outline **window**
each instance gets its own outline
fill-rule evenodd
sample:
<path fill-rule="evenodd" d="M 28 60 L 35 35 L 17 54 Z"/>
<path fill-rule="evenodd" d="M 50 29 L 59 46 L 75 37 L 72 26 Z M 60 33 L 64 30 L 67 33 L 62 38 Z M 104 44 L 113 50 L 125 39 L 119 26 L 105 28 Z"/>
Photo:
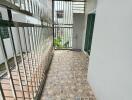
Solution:
<path fill-rule="evenodd" d="M 0 34 L 2 38 L 2 39 L 9 38 L 9 36 L 8 27 L 0 27 Z M 2 19 L 2 14 L 0 12 L 0 22 Z"/>
<path fill-rule="evenodd" d="M 60 10 L 62 11 L 57 11 L 57 18 L 63 18 L 64 14 L 64 11 Z"/>

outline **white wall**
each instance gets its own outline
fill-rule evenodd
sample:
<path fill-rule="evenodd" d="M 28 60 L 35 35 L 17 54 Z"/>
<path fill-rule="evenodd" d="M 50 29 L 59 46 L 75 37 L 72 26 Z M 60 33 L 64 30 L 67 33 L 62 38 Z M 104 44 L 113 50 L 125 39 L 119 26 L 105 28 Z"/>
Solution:
<path fill-rule="evenodd" d="M 97 100 L 132 100 L 132 49 L 132 0 L 100 0 L 98 1 L 97 10 L 95 24 L 95 26 L 93 36 L 93 40 L 91 52 L 89 70 L 88 75 L 88 79 L 94 91 L 97 98 Z"/>
<path fill-rule="evenodd" d="M 97 0 L 86 0 L 85 9 L 86 7 L 85 12 L 87 14 L 91 12 L 94 11 L 97 4 Z"/>
<path fill-rule="evenodd" d="M 85 26 L 86 22 L 86 18 L 88 18 L 84 15 L 86 14 L 80 14 L 82 13 L 78 14 L 74 13 L 73 16 L 73 38 L 72 36 L 73 40 L 72 45 L 73 45 L 73 49 L 82 49 L 83 47 L 82 43 L 84 42 L 84 39 L 83 39 L 86 33 L 86 24 Z"/>

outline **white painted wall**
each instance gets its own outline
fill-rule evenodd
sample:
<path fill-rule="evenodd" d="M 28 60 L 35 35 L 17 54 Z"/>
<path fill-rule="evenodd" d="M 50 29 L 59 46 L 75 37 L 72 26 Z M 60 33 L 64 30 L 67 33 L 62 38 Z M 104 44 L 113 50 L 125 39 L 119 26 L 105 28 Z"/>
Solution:
<path fill-rule="evenodd" d="M 94 11 L 96 7 L 97 3 L 97 0 L 86 0 L 85 9 L 86 7 L 85 12 L 87 14 Z"/>
<path fill-rule="evenodd" d="M 83 37 L 85 36 L 86 32 L 86 24 L 85 26 L 86 22 L 86 18 L 85 14 L 81 14 L 80 12 L 80 14 L 74 13 L 73 16 L 73 37 L 72 35 L 73 40 L 72 38 L 73 42 L 72 43 L 73 49 L 82 49 L 83 48 L 82 44 L 84 41 Z"/>
<path fill-rule="evenodd" d="M 99 0 L 98 2 L 96 15 L 95 26 L 93 36 L 93 40 L 91 52 L 89 70 L 88 75 L 88 79 L 94 91 L 97 98 L 97 100 L 132 100 L 132 49 L 132 0 Z"/>

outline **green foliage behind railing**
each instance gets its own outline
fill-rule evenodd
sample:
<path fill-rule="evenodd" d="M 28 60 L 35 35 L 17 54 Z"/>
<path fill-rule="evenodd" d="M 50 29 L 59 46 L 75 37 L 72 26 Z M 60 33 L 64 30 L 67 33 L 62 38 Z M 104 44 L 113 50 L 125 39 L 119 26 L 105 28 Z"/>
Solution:
<path fill-rule="evenodd" d="M 56 37 L 58 38 L 54 39 L 54 46 L 57 48 L 63 48 L 63 47 L 62 43 L 61 45 L 62 39 L 61 37 Z"/>
<path fill-rule="evenodd" d="M 65 41 L 67 42 L 63 41 L 63 37 L 59 37 L 61 36 L 58 37 L 54 39 L 54 44 L 55 48 L 68 48 L 69 46 L 69 41 Z M 64 44 L 62 44 L 63 42 Z M 65 42 L 66 43 L 64 43 L 64 42 Z"/>

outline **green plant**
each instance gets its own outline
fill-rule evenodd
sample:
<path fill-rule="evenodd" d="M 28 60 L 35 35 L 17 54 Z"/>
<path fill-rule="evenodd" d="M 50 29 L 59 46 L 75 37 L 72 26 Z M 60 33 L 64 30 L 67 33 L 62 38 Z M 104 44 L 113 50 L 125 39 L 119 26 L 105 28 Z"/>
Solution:
<path fill-rule="evenodd" d="M 58 38 L 54 39 L 54 46 L 58 48 L 63 48 L 63 47 L 62 43 L 61 45 L 62 39 L 61 37 L 56 37 Z"/>

